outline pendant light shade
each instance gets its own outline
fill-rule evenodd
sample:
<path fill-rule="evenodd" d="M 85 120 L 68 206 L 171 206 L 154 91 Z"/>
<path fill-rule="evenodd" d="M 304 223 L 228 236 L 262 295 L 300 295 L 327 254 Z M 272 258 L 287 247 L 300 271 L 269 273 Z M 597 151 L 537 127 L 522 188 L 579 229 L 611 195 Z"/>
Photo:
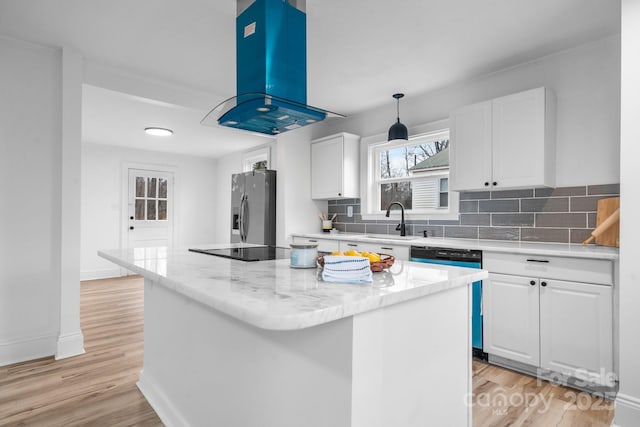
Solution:
<path fill-rule="evenodd" d="M 397 100 L 397 122 L 392 125 L 389 129 L 388 134 L 388 143 L 397 140 L 408 140 L 408 131 L 406 126 L 400 122 L 399 115 L 399 99 L 405 96 L 401 93 L 397 93 L 392 96 Z"/>

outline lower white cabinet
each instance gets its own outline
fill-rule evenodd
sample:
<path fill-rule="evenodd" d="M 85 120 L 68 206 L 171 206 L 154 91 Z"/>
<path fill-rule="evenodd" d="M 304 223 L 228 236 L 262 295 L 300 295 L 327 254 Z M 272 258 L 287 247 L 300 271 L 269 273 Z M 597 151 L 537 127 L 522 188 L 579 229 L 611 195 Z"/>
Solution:
<path fill-rule="evenodd" d="M 612 286 L 552 279 L 543 277 L 490 273 L 488 280 L 483 281 L 484 351 L 490 354 L 572 377 L 594 384 L 610 386 L 613 370 L 613 300 Z M 484 267 L 490 270 L 492 263 L 490 258 L 489 266 Z"/>
<path fill-rule="evenodd" d="M 539 290 L 536 279 L 518 276 L 499 274 L 489 274 L 489 279 L 483 282 L 483 348 L 484 352 L 531 365 L 538 366 L 540 361 L 539 331 L 540 325 L 539 319 L 540 309 Z"/>
<path fill-rule="evenodd" d="M 558 372 L 601 384 L 613 370 L 612 288 L 608 286 L 553 280 L 542 280 L 540 284 L 540 366 L 544 369 Z"/>

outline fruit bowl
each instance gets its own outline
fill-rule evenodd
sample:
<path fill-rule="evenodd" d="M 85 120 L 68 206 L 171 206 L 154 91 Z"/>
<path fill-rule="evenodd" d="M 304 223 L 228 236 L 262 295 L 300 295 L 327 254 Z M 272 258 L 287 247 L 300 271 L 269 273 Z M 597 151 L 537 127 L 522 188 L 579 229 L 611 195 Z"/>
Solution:
<path fill-rule="evenodd" d="M 370 262 L 370 267 L 373 272 L 380 272 L 385 269 L 389 268 L 394 264 L 395 258 L 394 256 L 386 254 L 380 254 L 381 261 Z M 317 263 L 320 267 L 324 267 L 324 256 L 318 256 L 317 259 Z"/>

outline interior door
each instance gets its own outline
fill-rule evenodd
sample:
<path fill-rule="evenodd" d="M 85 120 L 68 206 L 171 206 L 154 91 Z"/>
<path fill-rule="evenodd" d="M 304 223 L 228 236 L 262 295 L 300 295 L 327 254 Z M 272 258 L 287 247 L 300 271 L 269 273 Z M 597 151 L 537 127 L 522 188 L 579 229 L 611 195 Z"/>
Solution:
<path fill-rule="evenodd" d="M 126 247 L 143 247 L 172 246 L 173 230 L 173 203 L 174 195 L 173 186 L 174 182 L 173 173 L 165 171 L 134 169 L 129 169 L 128 186 L 128 202 L 126 212 L 127 218 L 126 222 L 127 232 Z"/>

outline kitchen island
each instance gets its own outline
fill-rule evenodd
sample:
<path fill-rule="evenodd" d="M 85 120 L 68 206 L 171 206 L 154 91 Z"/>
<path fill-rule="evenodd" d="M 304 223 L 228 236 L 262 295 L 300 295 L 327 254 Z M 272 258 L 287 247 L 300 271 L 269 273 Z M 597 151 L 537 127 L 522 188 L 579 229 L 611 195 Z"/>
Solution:
<path fill-rule="evenodd" d="M 100 251 L 99 255 L 145 278 L 144 364 L 138 386 L 167 426 L 333 426 L 471 426 L 471 406 L 470 283 L 487 277 L 486 271 L 398 261 L 387 271 L 374 274 L 374 284 L 362 285 L 323 282 L 318 269 L 291 269 L 288 259 L 254 262 L 244 262 L 162 247 Z"/>

